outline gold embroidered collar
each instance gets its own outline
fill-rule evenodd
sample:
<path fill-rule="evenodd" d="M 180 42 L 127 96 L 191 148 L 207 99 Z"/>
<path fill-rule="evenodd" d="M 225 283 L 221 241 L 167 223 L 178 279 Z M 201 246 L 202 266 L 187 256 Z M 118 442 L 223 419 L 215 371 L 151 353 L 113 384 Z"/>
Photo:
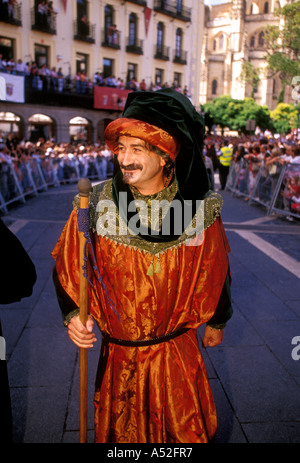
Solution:
<path fill-rule="evenodd" d="M 123 245 L 132 247 L 141 251 L 149 253 L 153 255 L 164 252 L 173 247 L 181 245 L 194 238 L 213 224 L 216 219 L 220 214 L 223 203 L 222 197 L 218 193 L 212 192 L 202 201 L 201 200 L 196 214 L 191 223 L 177 240 L 168 242 L 150 242 L 131 232 L 119 214 L 117 209 L 113 202 L 112 195 L 112 179 L 100 183 L 95 186 L 90 194 L 90 228 L 99 235 Z M 175 179 L 170 185 L 160 192 L 153 195 L 144 196 L 137 191 L 132 189 L 133 196 L 135 201 L 146 201 L 148 207 L 146 214 L 139 210 L 139 216 L 141 221 L 144 225 L 149 224 L 149 220 L 151 212 L 151 201 L 155 200 L 160 201 L 164 201 L 164 204 L 171 203 L 177 192 L 177 184 Z M 74 199 L 74 205 L 78 210 L 79 206 L 79 194 Z M 162 215 L 167 212 L 162 207 L 162 213 L 159 223 L 155 225 L 160 227 Z M 108 205 L 108 207 L 99 209 L 99 204 Z"/>

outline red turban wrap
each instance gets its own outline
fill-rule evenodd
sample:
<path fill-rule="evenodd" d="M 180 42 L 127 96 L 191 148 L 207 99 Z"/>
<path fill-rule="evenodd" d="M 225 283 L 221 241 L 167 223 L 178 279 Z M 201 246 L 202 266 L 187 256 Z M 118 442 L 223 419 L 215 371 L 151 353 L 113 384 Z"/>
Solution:
<path fill-rule="evenodd" d="M 167 132 L 162 129 L 148 123 L 136 119 L 126 118 L 118 118 L 112 122 L 106 127 L 104 135 L 106 143 L 111 150 L 116 154 L 118 154 L 117 147 L 119 136 L 129 136 L 138 138 L 157 147 L 169 155 L 172 160 L 174 161 L 179 151 L 180 146 L 176 139 Z"/>

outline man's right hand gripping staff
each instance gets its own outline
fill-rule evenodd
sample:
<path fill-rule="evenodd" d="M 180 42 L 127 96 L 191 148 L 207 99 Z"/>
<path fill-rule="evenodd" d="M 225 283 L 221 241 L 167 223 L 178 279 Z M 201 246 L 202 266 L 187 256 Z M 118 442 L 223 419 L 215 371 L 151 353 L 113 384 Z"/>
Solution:
<path fill-rule="evenodd" d="M 94 321 L 90 315 L 87 322 L 85 327 L 80 320 L 79 316 L 75 316 L 71 318 L 71 319 L 68 325 L 68 334 L 71 340 L 80 348 L 92 348 L 97 340 L 94 331 L 93 333 Z"/>

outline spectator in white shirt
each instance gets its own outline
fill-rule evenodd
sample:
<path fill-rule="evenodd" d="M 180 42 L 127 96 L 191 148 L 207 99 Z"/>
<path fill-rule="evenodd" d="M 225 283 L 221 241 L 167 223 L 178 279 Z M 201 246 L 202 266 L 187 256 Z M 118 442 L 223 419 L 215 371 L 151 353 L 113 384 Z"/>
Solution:
<path fill-rule="evenodd" d="M 19 59 L 16 64 L 15 68 L 17 75 L 25 75 L 26 73 L 26 66 L 21 59 Z"/>
<path fill-rule="evenodd" d="M 300 162 L 300 151 L 298 146 L 294 144 L 290 145 L 292 144 L 285 146 L 285 155 L 283 155 L 283 159 L 284 163 L 299 164 Z"/>

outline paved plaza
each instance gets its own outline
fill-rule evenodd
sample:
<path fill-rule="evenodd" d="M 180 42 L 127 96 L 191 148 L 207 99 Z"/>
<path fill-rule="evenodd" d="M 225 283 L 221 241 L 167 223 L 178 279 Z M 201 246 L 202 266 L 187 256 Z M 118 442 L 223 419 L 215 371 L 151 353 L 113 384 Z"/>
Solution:
<path fill-rule="evenodd" d="M 300 347 L 292 343 L 300 339 L 300 245 L 300 221 L 289 222 L 277 216 L 267 217 L 263 207 L 248 204 L 242 199 L 233 197 L 229 192 L 222 192 L 224 203 L 222 216 L 231 248 L 230 260 L 232 275 L 232 293 L 234 313 L 226 329 L 223 343 L 218 347 L 202 350 L 215 399 L 219 422 L 216 443 L 300 443 L 300 403 L 299 399 L 300 369 Z M 14 304 L 0 306 L 0 313 L 3 331 L 6 342 L 9 379 L 13 412 L 14 443 L 79 443 L 79 361 L 78 350 L 69 339 L 63 324 L 52 281 L 52 271 L 54 264 L 51 253 L 72 207 L 72 199 L 77 191 L 76 185 L 65 185 L 40 193 L 37 197 L 28 198 L 26 204 L 12 207 L 3 219 L 20 240 L 35 263 L 38 277 L 31 297 Z M 101 340 L 88 354 L 89 380 L 88 440 L 93 443 L 93 388 Z M 203 335 L 203 328 L 199 328 L 199 336 Z"/>

